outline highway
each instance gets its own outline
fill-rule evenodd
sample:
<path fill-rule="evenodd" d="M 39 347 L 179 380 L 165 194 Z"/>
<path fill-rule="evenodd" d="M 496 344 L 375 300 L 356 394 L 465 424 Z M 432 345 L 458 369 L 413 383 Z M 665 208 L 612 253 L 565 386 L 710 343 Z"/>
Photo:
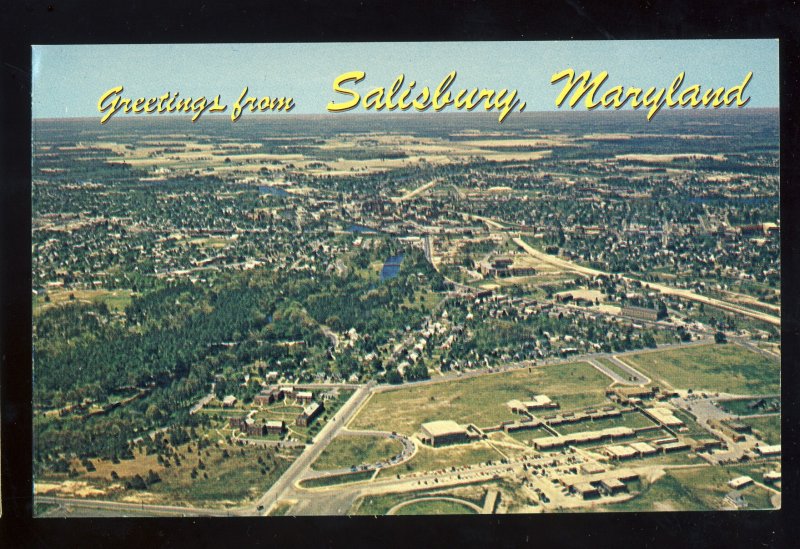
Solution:
<path fill-rule="evenodd" d="M 701 295 L 687 289 L 675 288 L 658 283 L 650 282 L 643 282 L 625 275 L 621 278 L 629 282 L 637 282 L 644 285 L 648 285 L 650 289 L 666 295 L 673 295 L 753 318 L 779 327 L 781 322 L 779 317 L 733 304 L 713 298 Z M 572 271 L 582 275 L 591 277 L 600 276 L 613 276 L 610 273 L 587 267 L 539 251 L 528 244 L 519 236 L 512 240 L 533 258 L 568 271 Z M 769 304 L 753 301 L 759 305 L 769 307 Z"/>

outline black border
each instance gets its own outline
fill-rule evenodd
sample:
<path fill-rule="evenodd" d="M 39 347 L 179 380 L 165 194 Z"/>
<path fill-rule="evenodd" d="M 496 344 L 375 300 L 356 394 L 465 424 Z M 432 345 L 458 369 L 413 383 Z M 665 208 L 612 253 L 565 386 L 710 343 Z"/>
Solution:
<path fill-rule="evenodd" d="M 797 121 L 800 12 L 791 2 L 656 0 L 621 6 L 606 2 L 505 0 L 490 2 L 450 0 L 431 5 L 418 1 L 245 1 L 233 7 L 218 1 L 122 1 L 10 1 L 0 16 L 0 30 L 6 41 L 0 49 L 2 132 L 0 227 L 3 243 L 0 259 L 2 315 L 0 319 L 2 368 L 0 372 L 2 495 L 0 545 L 10 547 L 106 546 L 116 544 L 171 546 L 247 545 L 370 546 L 457 545 L 510 546 L 661 545 L 729 547 L 739 545 L 790 546 L 799 516 L 797 506 L 798 375 L 795 369 L 799 331 L 796 286 L 800 240 L 793 214 L 800 206 L 800 192 L 797 188 L 800 125 Z M 783 324 L 783 508 L 781 512 L 588 514 L 532 516 L 483 516 L 476 518 L 390 518 L 150 519 L 31 519 L 31 466 L 30 153 L 30 44 L 139 43 L 399 41 L 488 40 L 657 39 L 715 38 L 779 38 L 781 95 L 781 187 Z"/>

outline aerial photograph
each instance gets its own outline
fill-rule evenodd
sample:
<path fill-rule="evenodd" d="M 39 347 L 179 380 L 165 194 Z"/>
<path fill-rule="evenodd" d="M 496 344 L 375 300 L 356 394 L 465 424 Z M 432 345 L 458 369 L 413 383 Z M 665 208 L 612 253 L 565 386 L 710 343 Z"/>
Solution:
<path fill-rule="evenodd" d="M 36 517 L 431 515 L 769 510 L 781 508 L 781 300 L 780 143 L 776 41 L 749 40 L 706 45 L 747 54 L 709 68 L 711 52 L 699 59 L 674 54 L 675 43 L 507 43 L 437 44 L 440 55 L 413 57 L 433 44 L 406 45 L 411 61 L 398 60 L 398 45 L 346 44 L 296 47 L 294 72 L 277 73 L 285 45 L 206 46 L 35 46 L 32 132 L 33 510 Z M 752 70 L 745 108 L 664 108 L 649 120 L 645 109 L 554 108 L 564 83 L 551 84 L 550 76 L 568 67 L 622 75 L 606 85 L 667 86 L 684 67 L 689 81 L 716 87 L 737 85 Z M 366 79 L 344 86 L 361 92 L 390 85 L 398 74 L 433 88 L 453 69 L 459 69 L 455 88 L 515 89 L 528 105 L 499 118 L 487 109 L 414 112 L 328 112 L 325 105 L 348 98 L 330 85 L 338 74 L 363 69 Z M 125 97 L 221 97 L 226 112 L 114 114 L 101 124 L 101 95 L 123 85 Z M 231 107 L 247 85 L 252 96 L 294 98 L 292 112 L 247 108 L 232 122 Z M 648 66 L 627 67 L 626 47 L 648 56 L 661 47 L 674 52 Z"/>

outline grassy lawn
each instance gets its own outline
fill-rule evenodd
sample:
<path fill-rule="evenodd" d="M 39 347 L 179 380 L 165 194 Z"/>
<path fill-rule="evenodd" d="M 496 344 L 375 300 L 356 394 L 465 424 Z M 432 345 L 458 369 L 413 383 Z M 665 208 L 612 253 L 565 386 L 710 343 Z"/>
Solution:
<path fill-rule="evenodd" d="M 708 507 L 676 479 L 668 474 L 654 482 L 644 487 L 639 495 L 626 502 L 595 507 L 597 511 L 631 512 L 654 511 L 697 511 L 714 509 Z"/>
<path fill-rule="evenodd" d="M 576 363 L 552 365 L 510 372 L 484 375 L 441 383 L 404 387 L 375 394 L 352 421 L 350 427 L 356 429 L 374 429 L 395 431 L 409 435 L 417 431 L 422 423 L 435 420 L 450 419 L 460 423 L 474 423 L 480 427 L 492 426 L 515 417 L 506 406 L 506 402 L 514 398 L 524 400 L 542 392 L 559 403 L 563 411 L 604 403 L 604 391 L 609 382 L 606 377 L 586 363 Z"/>
<path fill-rule="evenodd" d="M 436 448 L 420 446 L 413 458 L 402 464 L 384 469 L 381 473 L 381 479 L 389 475 L 433 471 L 499 460 L 504 457 L 485 442 L 480 442 Z"/>
<path fill-rule="evenodd" d="M 597 358 L 596 361 L 618 375 L 623 379 L 627 380 L 630 376 L 630 374 L 623 370 L 619 368 L 617 364 L 610 360 L 605 358 Z"/>
<path fill-rule="evenodd" d="M 561 434 L 568 434 L 587 431 L 593 431 L 615 427 L 629 427 L 634 429 L 656 425 L 650 419 L 638 412 L 625 413 L 617 418 L 607 418 L 590 421 L 589 420 L 572 424 L 563 424 L 552 427 Z"/>
<path fill-rule="evenodd" d="M 695 438 L 708 438 L 712 435 L 708 431 L 695 421 L 690 414 L 680 409 L 674 408 L 672 412 L 674 416 L 684 422 L 684 427 L 677 429 L 679 433 Z M 682 431 L 683 428 L 687 429 L 686 431 Z"/>
<path fill-rule="evenodd" d="M 374 475 L 374 471 L 364 471 L 362 472 L 341 474 L 312 479 L 307 479 L 300 482 L 300 485 L 305 488 L 312 488 L 330 486 L 368 480 Z"/>
<path fill-rule="evenodd" d="M 768 416 L 755 418 L 744 419 L 744 423 L 751 426 L 755 434 L 762 440 L 768 444 L 781 444 L 781 415 Z"/>
<path fill-rule="evenodd" d="M 434 500 L 421 501 L 415 502 L 398 509 L 396 515 L 441 515 L 464 514 L 477 514 L 475 510 L 465 505 L 452 501 L 432 499 Z"/>
<path fill-rule="evenodd" d="M 421 491 L 368 495 L 358 499 L 353 506 L 350 514 L 359 515 L 381 516 L 386 514 L 391 508 L 400 503 L 422 497 L 446 496 L 459 498 L 482 506 L 485 496 L 486 486 L 495 485 L 497 480 L 483 485 L 474 485 L 442 490 L 432 490 L 428 489 Z"/>
<path fill-rule="evenodd" d="M 123 311 L 132 301 L 131 290 L 124 289 L 106 290 L 102 289 L 94 290 L 66 290 L 60 289 L 58 290 L 48 291 L 46 295 L 50 298 L 50 302 L 45 301 L 44 295 L 36 296 L 33 301 L 33 314 L 36 315 L 47 308 L 62 305 L 71 301 L 93 302 L 96 303 L 104 302 L 113 311 Z"/>
<path fill-rule="evenodd" d="M 776 411 L 780 412 L 780 398 L 770 398 L 765 400 L 767 401 L 767 405 L 763 407 L 751 408 L 748 405 L 758 399 L 741 399 L 724 401 L 718 402 L 721 408 L 732 414 L 741 416 L 754 414 L 769 413 Z"/>
<path fill-rule="evenodd" d="M 676 388 L 725 392 L 737 394 L 772 394 L 780 391 L 780 362 L 766 358 L 741 346 L 729 343 L 722 345 L 710 344 L 657 352 L 650 352 L 623 356 L 624 360 L 636 368 L 642 368 L 656 383 L 664 383 Z"/>
<path fill-rule="evenodd" d="M 314 470 L 327 470 L 345 468 L 365 464 L 372 464 L 382 460 L 389 459 L 402 451 L 403 445 L 397 440 L 382 437 L 363 435 L 365 436 L 340 436 L 336 438 L 329 444 L 312 465 Z"/>

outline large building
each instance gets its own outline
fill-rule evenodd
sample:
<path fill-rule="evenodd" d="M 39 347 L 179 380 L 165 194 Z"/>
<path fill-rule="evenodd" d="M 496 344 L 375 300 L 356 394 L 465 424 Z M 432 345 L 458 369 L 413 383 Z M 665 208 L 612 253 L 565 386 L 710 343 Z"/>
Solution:
<path fill-rule="evenodd" d="M 455 422 L 450 420 L 441 420 L 421 424 L 422 441 L 434 447 L 450 444 L 465 442 L 469 440 L 466 428 L 462 427 Z"/>
<path fill-rule="evenodd" d="M 322 403 L 313 402 L 305 407 L 302 413 L 297 416 L 295 423 L 297 426 L 306 427 L 320 414 L 324 411 L 324 407 Z"/>
<path fill-rule="evenodd" d="M 650 321 L 654 321 L 658 320 L 658 312 L 656 309 L 627 305 L 623 305 L 621 308 L 621 314 L 630 317 Z"/>

